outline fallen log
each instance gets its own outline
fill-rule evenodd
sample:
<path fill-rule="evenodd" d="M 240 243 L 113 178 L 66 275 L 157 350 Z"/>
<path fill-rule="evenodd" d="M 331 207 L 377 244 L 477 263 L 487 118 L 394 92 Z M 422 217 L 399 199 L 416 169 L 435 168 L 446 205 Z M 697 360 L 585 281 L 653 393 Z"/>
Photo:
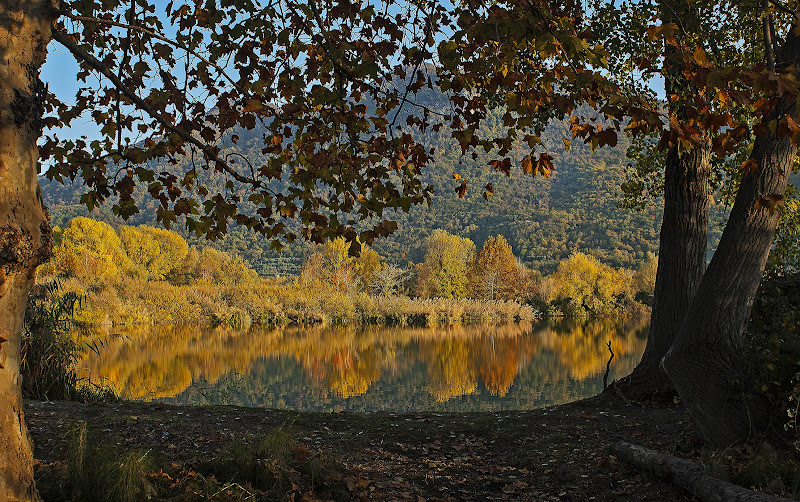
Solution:
<path fill-rule="evenodd" d="M 788 501 L 788 499 L 753 491 L 716 478 L 708 474 L 701 465 L 682 459 L 667 455 L 627 442 L 622 441 L 615 444 L 612 448 L 613 453 L 619 458 L 635 466 L 655 474 L 678 486 L 682 487 L 704 502 L 767 502 Z"/>

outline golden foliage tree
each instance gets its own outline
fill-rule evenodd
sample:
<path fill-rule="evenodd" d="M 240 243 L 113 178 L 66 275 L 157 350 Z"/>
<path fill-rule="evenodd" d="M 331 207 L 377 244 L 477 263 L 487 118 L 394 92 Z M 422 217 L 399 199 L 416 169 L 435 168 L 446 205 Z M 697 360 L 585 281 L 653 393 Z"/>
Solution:
<path fill-rule="evenodd" d="M 642 261 L 637 269 L 633 274 L 632 281 L 632 288 L 639 298 L 646 300 L 650 304 L 655 289 L 656 277 L 658 265 L 658 257 L 652 253 L 648 252 L 646 258 Z"/>
<path fill-rule="evenodd" d="M 469 293 L 469 286 L 471 270 L 475 259 L 475 245 L 470 239 L 452 235 L 441 229 L 437 229 L 426 239 L 424 244 L 426 252 L 424 262 L 420 265 L 417 282 L 417 294 L 422 297 L 458 298 L 466 298 Z"/>
<path fill-rule="evenodd" d="M 350 248 L 352 244 L 347 242 L 344 238 L 338 238 L 327 242 L 307 258 L 301 270 L 301 278 L 308 283 L 317 281 L 321 284 L 330 284 L 336 291 L 349 292 L 360 291 L 372 283 L 376 273 L 381 267 L 381 256 L 368 246 L 361 245 L 360 255 L 356 257 L 350 255 Z"/>
<path fill-rule="evenodd" d="M 575 253 L 569 258 L 561 262 L 552 277 L 554 284 L 549 293 L 548 301 L 561 300 L 567 300 L 570 307 L 578 313 L 604 314 L 609 312 L 613 309 L 616 297 L 625 291 L 626 283 L 626 275 L 602 263 L 594 257 L 581 253 Z"/>
<path fill-rule="evenodd" d="M 172 231 L 141 225 L 137 227 L 127 226 L 120 228 L 119 235 L 125 250 L 133 262 L 138 265 L 147 278 L 155 280 L 162 280 L 170 272 L 180 265 L 186 257 L 188 252 L 188 245 L 183 237 Z"/>
<path fill-rule="evenodd" d="M 518 287 L 520 283 L 520 271 L 510 245 L 501 234 L 494 237 L 490 237 L 483 245 L 477 257 L 470 282 L 471 295 L 476 298 L 491 300 L 499 299 L 508 300 L 515 298 L 518 293 Z"/>
<path fill-rule="evenodd" d="M 52 264 L 52 268 L 83 279 L 115 277 L 130 269 L 132 265 L 122 245 L 120 238 L 111 226 L 106 223 L 83 217 L 77 217 L 72 220 L 67 228 L 62 232 L 60 245 L 55 249 Z"/>

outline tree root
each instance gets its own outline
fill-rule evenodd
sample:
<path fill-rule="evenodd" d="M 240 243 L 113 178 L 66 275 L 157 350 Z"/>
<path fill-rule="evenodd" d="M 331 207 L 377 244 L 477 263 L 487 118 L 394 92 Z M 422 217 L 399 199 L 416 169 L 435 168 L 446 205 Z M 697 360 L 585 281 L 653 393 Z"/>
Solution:
<path fill-rule="evenodd" d="M 692 462 L 667 455 L 633 444 L 622 441 L 615 444 L 612 448 L 613 453 L 621 459 L 635 466 L 655 474 L 678 486 L 687 490 L 697 497 L 705 502 L 772 502 L 790 500 L 770 495 L 753 491 L 713 477 L 707 473 L 701 465 Z"/>

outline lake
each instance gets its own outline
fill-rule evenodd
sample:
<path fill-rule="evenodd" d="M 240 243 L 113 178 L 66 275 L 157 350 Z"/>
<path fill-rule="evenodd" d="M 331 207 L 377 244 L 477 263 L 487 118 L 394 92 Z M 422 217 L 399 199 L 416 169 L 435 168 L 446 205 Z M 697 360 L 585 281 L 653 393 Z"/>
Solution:
<path fill-rule="evenodd" d="M 649 319 L 565 319 L 523 324 L 455 326 L 435 328 L 293 326 L 275 329 L 236 330 L 226 327 L 190 326 L 152 326 L 117 330 L 83 355 L 78 372 L 83 381 L 109 385 L 125 399 L 178 404 L 207 405 L 220 404 L 313 411 L 381 411 L 404 412 L 431 411 L 492 411 L 540 408 L 592 396 L 602 390 L 602 380 L 610 354 L 606 345 L 610 339 L 614 356 L 608 381 L 625 376 L 634 368 L 644 350 Z"/>

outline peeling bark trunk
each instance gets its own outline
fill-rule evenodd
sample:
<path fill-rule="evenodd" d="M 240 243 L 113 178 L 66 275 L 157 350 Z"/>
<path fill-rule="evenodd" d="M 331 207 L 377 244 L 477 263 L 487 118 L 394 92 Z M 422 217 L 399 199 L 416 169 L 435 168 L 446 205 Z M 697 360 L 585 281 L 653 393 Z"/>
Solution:
<path fill-rule="evenodd" d="M 715 254 L 711 261 L 672 348 L 664 358 L 662 365 L 687 408 L 700 434 L 706 442 L 721 448 L 740 442 L 766 430 L 770 403 L 762 396 L 744 393 L 748 387 L 743 374 L 742 338 L 751 312 L 753 301 L 765 267 L 779 214 L 757 202 L 768 194 L 784 195 L 798 147 L 787 137 L 779 138 L 769 131 L 756 139 L 750 158 L 757 162 L 758 169 L 744 175 L 728 221 Z M 796 97 L 779 100 L 775 111 L 765 122 L 788 115 L 798 120 Z M 794 35 L 794 26 L 783 50 L 783 61 L 795 62 L 800 59 L 800 38 Z"/>
<path fill-rule="evenodd" d="M 38 152 L 36 142 L 41 133 L 42 102 L 44 90 L 39 77 L 39 69 L 44 62 L 51 29 L 52 4 L 46 1 L 2 0 L 0 4 L 0 336 L 5 340 L 0 343 L 0 479 L 0 500 L 39 500 L 34 482 L 32 447 L 23 414 L 19 366 L 21 332 L 27 296 L 33 284 L 36 266 L 49 256 L 51 245 L 51 231 L 37 181 Z"/>

